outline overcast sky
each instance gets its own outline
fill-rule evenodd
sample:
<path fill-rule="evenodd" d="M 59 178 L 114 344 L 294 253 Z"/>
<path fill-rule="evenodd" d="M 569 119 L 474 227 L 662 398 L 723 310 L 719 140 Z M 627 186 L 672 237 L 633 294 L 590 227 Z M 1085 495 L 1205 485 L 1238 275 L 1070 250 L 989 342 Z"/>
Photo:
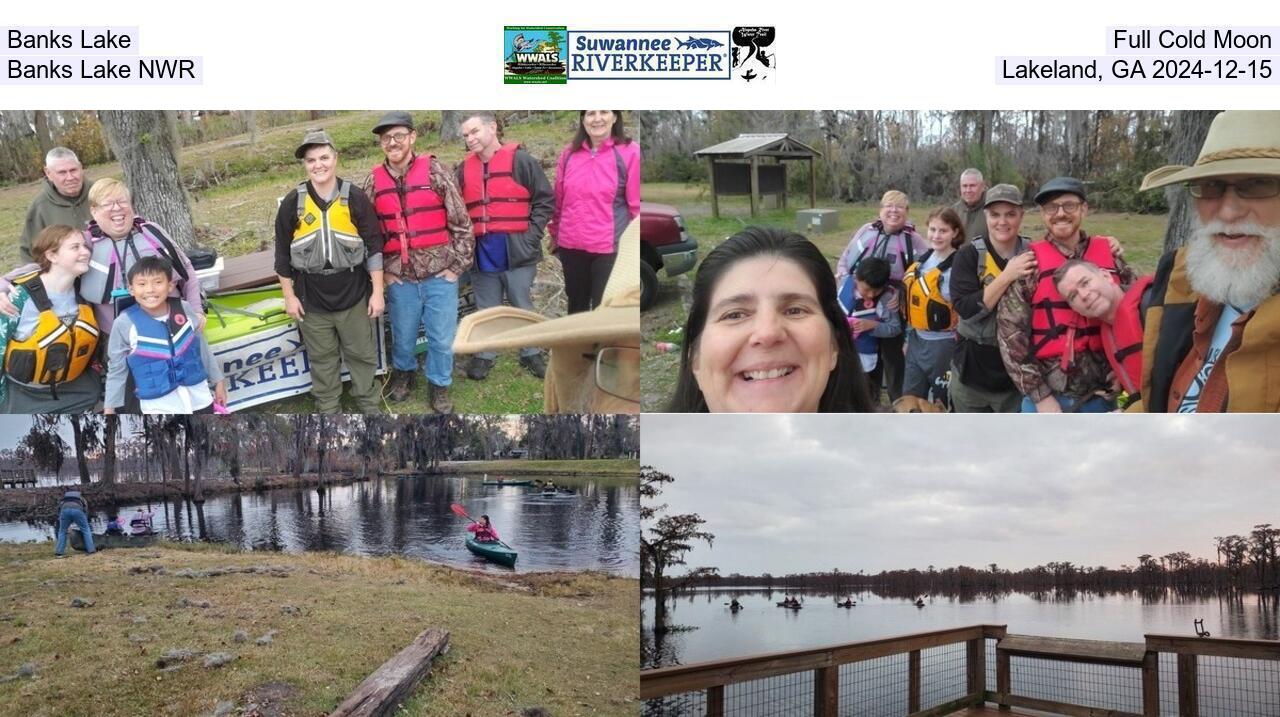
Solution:
<path fill-rule="evenodd" d="M 641 461 L 676 477 L 660 498 L 672 513 L 699 512 L 716 538 L 712 550 L 701 545 L 687 557 L 688 566 L 717 566 L 725 575 L 842 570 L 876 572 L 883 569 L 998 565 L 1014 570 L 1058 560 L 1088 566 L 1136 564 L 1138 555 L 1187 551 L 1196 557 L 1215 558 L 1213 536 L 1247 533 L 1255 523 L 1280 523 L 1280 416 L 1104 416 L 732 415 L 643 415 Z"/>

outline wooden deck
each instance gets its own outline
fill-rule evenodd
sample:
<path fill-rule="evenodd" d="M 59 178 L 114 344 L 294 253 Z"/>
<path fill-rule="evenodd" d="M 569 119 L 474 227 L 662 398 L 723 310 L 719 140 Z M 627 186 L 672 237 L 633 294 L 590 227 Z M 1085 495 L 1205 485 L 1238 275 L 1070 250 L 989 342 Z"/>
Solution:
<path fill-rule="evenodd" d="M 1008 710 L 1002 711 L 993 706 L 984 706 L 980 707 L 969 707 L 956 712 L 950 713 L 947 717 L 982 717 L 986 716 L 995 717 L 1035 717 L 1039 715 L 1044 715 L 1049 713 L 1035 712 L 1027 712 L 1016 710 Z"/>
<path fill-rule="evenodd" d="M 270 285 L 278 281 L 274 268 L 274 250 L 267 250 L 237 257 L 224 258 L 224 268 L 219 278 L 219 291 L 226 291 Z"/>

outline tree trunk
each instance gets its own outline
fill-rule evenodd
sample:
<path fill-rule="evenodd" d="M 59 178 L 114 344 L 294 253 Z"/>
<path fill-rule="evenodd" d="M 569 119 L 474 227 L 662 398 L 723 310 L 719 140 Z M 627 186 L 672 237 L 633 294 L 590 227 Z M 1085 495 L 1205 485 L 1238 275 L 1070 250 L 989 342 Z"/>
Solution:
<path fill-rule="evenodd" d="M 182 464 L 184 472 L 183 489 L 184 496 L 188 497 L 192 497 L 190 456 L 191 440 L 191 417 L 188 416 L 184 418 L 187 422 L 183 433 L 182 454 Z"/>
<path fill-rule="evenodd" d="M 167 446 L 169 465 L 169 480 L 176 481 L 180 471 L 180 448 L 179 437 L 176 432 L 167 436 Z"/>
<path fill-rule="evenodd" d="M 442 142 L 455 142 L 461 139 L 460 128 L 460 124 L 463 118 L 463 112 L 455 110 L 442 110 L 441 115 L 440 134 Z"/>
<path fill-rule="evenodd" d="M 135 111 L 101 110 L 99 116 L 113 152 L 121 163 L 125 182 L 130 188 L 136 213 L 164 228 L 176 244 L 184 250 L 190 250 L 195 242 L 193 223 L 187 196 L 181 182 L 176 156 L 177 139 L 175 130 L 165 111 Z"/>
<path fill-rule="evenodd" d="M 33 118 L 36 138 L 39 144 L 40 151 L 42 155 L 54 147 L 53 133 L 49 119 L 49 112 L 42 110 L 35 110 Z M 43 162 L 43 155 L 41 158 Z"/>
<path fill-rule="evenodd" d="M 1170 164 L 1189 165 L 1195 162 L 1213 119 L 1218 110 L 1194 110 L 1190 111 L 1174 111 L 1172 126 L 1172 144 L 1169 155 Z M 1170 209 L 1164 240 L 1164 251 L 1169 252 L 1182 246 L 1191 232 L 1195 221 L 1193 200 L 1182 186 L 1174 184 L 1163 189 Z"/>
<path fill-rule="evenodd" d="M 116 479 L 116 441 L 119 425 L 119 416 L 115 414 L 105 416 L 103 467 L 101 479 L 102 484 L 110 485 L 114 484 Z"/>
<path fill-rule="evenodd" d="M 259 136 L 259 130 L 256 112 L 252 110 L 246 110 L 241 112 L 241 118 L 246 128 L 248 135 L 248 140 L 251 147 L 257 147 Z"/>
<path fill-rule="evenodd" d="M 82 417 L 73 415 L 70 419 L 73 432 L 73 437 L 76 454 L 78 470 L 81 484 L 87 485 L 91 482 L 86 455 L 86 438 L 84 434 L 85 428 L 82 424 Z"/>

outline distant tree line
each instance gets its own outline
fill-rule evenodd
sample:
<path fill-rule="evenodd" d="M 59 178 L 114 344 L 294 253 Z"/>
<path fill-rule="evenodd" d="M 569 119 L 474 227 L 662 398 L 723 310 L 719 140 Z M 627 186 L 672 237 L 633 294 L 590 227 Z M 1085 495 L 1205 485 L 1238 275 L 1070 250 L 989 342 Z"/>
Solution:
<path fill-rule="evenodd" d="M 54 146 L 63 146 L 74 150 L 86 167 L 112 161 L 115 157 L 98 112 L 79 110 L 0 110 L 0 185 L 34 181 L 42 176 L 44 154 Z M 273 111 L 269 112 L 186 110 L 165 113 L 178 147 L 216 140 L 247 133 L 255 140 L 258 130 L 321 117 L 333 113 L 316 111 Z"/>
<path fill-rule="evenodd" d="M 949 594 L 1067 591 L 1139 591 L 1171 589 L 1189 591 L 1280 590 L 1280 529 L 1268 523 L 1256 525 L 1248 534 L 1215 537 L 1216 561 L 1192 557 L 1188 552 L 1178 551 L 1159 556 L 1144 554 L 1137 557 L 1138 564 L 1115 567 L 1077 565 L 1069 561 L 1056 561 L 1016 571 L 1001 569 L 995 562 L 978 569 L 963 565 L 939 570 L 930 564 L 926 570 L 900 569 L 870 574 L 841 570 L 775 576 L 769 573 L 755 575 L 702 573 L 680 583 L 687 587 L 747 587 L 815 589 L 834 593 L 868 591 L 907 595 L 938 593 Z"/>
<path fill-rule="evenodd" d="M 200 500 L 202 477 L 223 474 L 238 484 L 246 473 L 261 478 L 267 475 L 351 471 L 363 476 L 384 468 L 432 471 L 441 461 L 510 458 L 521 448 L 529 459 L 622 458 L 638 455 L 640 425 L 636 416 L 588 415 L 527 416 L 392 415 L 238 414 L 226 417 L 169 415 L 128 417 L 95 415 L 48 415 L 33 415 L 31 427 L 15 448 L 0 455 L 10 467 L 29 465 L 58 475 L 66 461 L 74 460 L 80 484 L 128 482 L 181 482 L 184 495 Z M 63 437 L 63 428 L 70 428 L 71 445 Z"/>
<path fill-rule="evenodd" d="M 751 132 L 783 132 L 823 153 L 817 161 L 816 192 L 834 201 L 874 201 L 888 188 L 904 190 L 914 202 L 955 201 L 960 171 L 973 166 L 984 172 L 989 185 L 1005 181 L 1020 186 L 1030 197 L 1038 185 L 1057 175 L 1075 176 L 1090 183 L 1090 205 L 1100 209 L 1135 212 L 1167 212 L 1169 203 L 1164 193 L 1137 191 L 1144 174 L 1177 156 L 1184 136 L 1198 148 L 1212 111 L 1186 113 L 1154 110 L 908 111 L 871 110 L 741 111 L 660 110 L 640 112 L 640 129 L 645 142 L 644 180 L 676 182 L 707 181 L 707 162 L 692 155 L 699 149 Z M 789 172 L 792 191 L 808 190 L 808 172 Z"/>

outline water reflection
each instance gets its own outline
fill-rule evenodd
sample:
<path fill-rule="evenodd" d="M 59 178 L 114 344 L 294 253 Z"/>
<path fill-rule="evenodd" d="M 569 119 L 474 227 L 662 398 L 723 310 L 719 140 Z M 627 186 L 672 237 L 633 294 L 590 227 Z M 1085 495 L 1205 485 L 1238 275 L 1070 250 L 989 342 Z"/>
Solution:
<path fill-rule="evenodd" d="M 202 504 L 180 499 L 155 503 L 120 505 L 117 509 L 126 516 L 138 508 L 155 511 L 155 529 L 174 539 L 224 542 L 255 550 L 321 550 L 367 555 L 399 554 L 472 567 L 503 570 L 469 553 L 464 546 L 466 521 L 451 513 L 450 504 L 457 501 L 473 516 L 488 514 L 504 540 L 520 552 L 519 570 L 602 569 L 629 575 L 638 575 L 639 508 L 637 487 L 587 479 L 572 483 L 573 492 L 547 496 L 529 488 L 483 486 L 481 476 L 420 475 L 406 478 L 383 477 L 365 482 L 331 486 L 321 494 L 315 488 L 215 495 Z M 48 523 L 0 523 L 0 540 L 22 541 L 52 538 L 54 528 Z M 101 530 L 107 516 L 101 506 L 94 506 L 94 530 Z"/>
<path fill-rule="evenodd" d="M 1213 637 L 1280 640 L 1280 600 L 1273 592 L 1189 593 L 1171 590 L 1098 593 L 1074 590 L 1070 598 L 1052 591 L 1036 594 L 1009 592 L 997 596 L 927 595 L 924 608 L 915 608 L 912 597 L 868 592 L 851 594 L 858 606 L 838 609 L 833 603 L 847 596 L 815 591 L 788 591 L 804 600 L 804 608 L 797 611 L 776 607 L 785 594 L 781 588 L 731 590 L 685 590 L 667 600 L 663 612 L 666 630 L 656 629 L 654 596 L 647 593 L 642 602 L 642 661 L 645 667 L 684 663 L 858 641 L 983 623 L 1007 625 L 1011 633 L 1086 639 L 1141 642 L 1146 634 L 1191 635 L 1194 621 L 1201 618 Z M 745 608 L 734 614 L 725 604 L 736 596 Z"/>

